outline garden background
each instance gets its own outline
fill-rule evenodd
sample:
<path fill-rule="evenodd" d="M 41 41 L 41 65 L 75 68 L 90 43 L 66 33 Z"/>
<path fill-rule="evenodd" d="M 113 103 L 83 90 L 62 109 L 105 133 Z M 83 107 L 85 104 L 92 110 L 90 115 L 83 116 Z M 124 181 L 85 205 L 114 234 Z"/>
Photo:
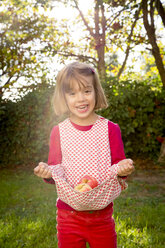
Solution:
<path fill-rule="evenodd" d="M 165 241 L 164 232 L 164 180 L 163 176 L 165 161 L 165 48 L 164 40 L 165 20 L 164 1 L 153 0 L 115 1 L 55 1 L 33 0 L 28 1 L 16 0 L 2 0 L 0 8 L 0 102 L 0 181 L 1 193 L 0 247 L 57 247 L 55 221 L 55 207 L 56 193 L 54 187 L 46 184 L 33 175 L 33 169 L 39 161 L 47 161 L 49 146 L 49 138 L 52 127 L 65 118 L 54 115 L 51 101 L 55 86 L 57 71 L 67 63 L 78 60 L 92 64 L 99 74 L 110 107 L 97 113 L 120 125 L 122 133 L 126 155 L 134 159 L 136 170 L 134 174 L 128 178 L 129 188 L 115 202 L 115 210 L 114 215 L 117 225 L 119 247 L 144 247 L 162 248 Z"/>

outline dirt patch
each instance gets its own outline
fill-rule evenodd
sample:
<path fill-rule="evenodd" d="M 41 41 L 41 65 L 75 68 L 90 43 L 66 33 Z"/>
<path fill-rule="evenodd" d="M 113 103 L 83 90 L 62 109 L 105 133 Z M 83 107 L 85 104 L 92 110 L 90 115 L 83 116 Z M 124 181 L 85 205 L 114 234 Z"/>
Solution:
<path fill-rule="evenodd" d="M 161 183 L 165 183 L 165 169 L 157 170 L 141 170 L 137 169 L 133 174 L 129 176 L 128 180 L 134 180 L 149 183 L 147 184 L 159 183 L 157 184 Z"/>
<path fill-rule="evenodd" d="M 133 159 L 135 168 L 135 171 L 129 176 L 128 180 L 135 180 L 148 183 L 150 184 L 157 183 L 165 183 L 165 165 L 159 163 L 155 163 L 155 162 L 149 159 L 143 159 L 145 160 L 139 159 Z"/>
<path fill-rule="evenodd" d="M 136 169 L 134 173 L 128 177 L 127 181 L 129 186 L 134 188 L 135 186 L 133 185 L 136 185 L 136 192 L 132 191 L 128 194 L 132 197 L 138 198 L 141 197 L 157 197 L 161 198 L 165 197 L 165 169 L 155 170 L 147 169 L 144 170 Z"/>

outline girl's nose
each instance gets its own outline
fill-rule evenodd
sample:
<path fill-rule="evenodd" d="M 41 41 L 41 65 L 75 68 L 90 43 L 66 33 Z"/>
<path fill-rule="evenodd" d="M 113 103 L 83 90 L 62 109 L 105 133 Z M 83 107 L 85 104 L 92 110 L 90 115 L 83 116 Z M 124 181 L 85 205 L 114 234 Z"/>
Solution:
<path fill-rule="evenodd" d="M 78 101 L 83 101 L 85 98 L 85 94 L 84 96 L 83 92 L 79 92 L 77 96 Z"/>

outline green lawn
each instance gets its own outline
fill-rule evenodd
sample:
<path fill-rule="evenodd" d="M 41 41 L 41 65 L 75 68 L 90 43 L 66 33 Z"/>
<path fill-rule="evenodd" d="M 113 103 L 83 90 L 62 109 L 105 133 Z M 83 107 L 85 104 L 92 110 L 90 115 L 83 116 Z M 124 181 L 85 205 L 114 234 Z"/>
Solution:
<path fill-rule="evenodd" d="M 45 183 L 39 178 L 33 175 L 32 169 L 28 168 L 21 168 L 14 170 L 10 170 L 4 169 L 0 171 L 0 248 L 20 248 L 24 247 L 47 248 L 57 248 L 56 229 L 56 195 L 54 186 Z M 165 207 L 164 202 L 165 198 L 164 189 L 163 172 L 157 175 L 155 171 L 151 173 L 146 171 L 142 173 L 140 171 L 135 173 L 128 181 L 129 187 L 114 203 L 114 216 L 116 223 L 116 228 L 118 235 L 118 248 L 164 248 L 165 240 Z"/>

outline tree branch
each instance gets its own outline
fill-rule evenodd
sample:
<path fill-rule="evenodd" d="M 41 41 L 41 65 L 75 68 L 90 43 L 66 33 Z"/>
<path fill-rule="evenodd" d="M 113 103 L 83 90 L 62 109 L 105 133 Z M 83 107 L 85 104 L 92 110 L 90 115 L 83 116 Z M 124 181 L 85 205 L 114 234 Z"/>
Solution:
<path fill-rule="evenodd" d="M 78 10 L 81 17 L 87 29 L 90 33 L 90 34 L 93 38 L 95 35 L 92 29 L 88 24 L 88 23 L 85 18 L 83 14 L 78 5 L 76 0 L 74 0 L 76 10 L 77 9 Z"/>
<path fill-rule="evenodd" d="M 95 9 L 94 17 L 95 25 L 95 37 L 98 41 L 99 39 L 99 7 L 97 3 L 96 2 Z M 96 41 L 96 45 L 100 42 Z"/>
<path fill-rule="evenodd" d="M 130 34 L 129 34 L 127 42 L 127 46 L 125 54 L 125 58 L 121 67 L 119 70 L 118 75 L 117 74 L 118 79 L 119 79 L 122 73 L 123 72 L 126 65 L 127 60 L 129 55 L 130 49 L 130 44 L 133 33 L 134 28 L 138 19 L 141 9 L 141 4 L 139 8 L 136 12 L 135 15 L 135 19 L 132 25 Z"/>
<path fill-rule="evenodd" d="M 116 19 L 118 18 L 125 8 L 126 7 L 123 8 L 119 11 L 117 15 L 115 15 L 115 16 L 107 26 L 107 27 L 111 27 L 112 24 L 115 20 Z"/>
<path fill-rule="evenodd" d="M 106 21 L 104 13 L 104 6 L 102 3 L 101 7 L 101 11 L 102 17 L 101 21 L 102 29 L 102 43 L 105 47 L 105 35 L 106 27 L 105 29 L 106 25 Z"/>
<path fill-rule="evenodd" d="M 160 54 L 160 50 L 157 44 L 156 38 L 155 31 L 154 23 L 152 21 L 150 26 L 148 19 L 148 13 L 147 2 L 146 0 L 142 0 L 143 18 L 144 26 L 146 30 L 149 41 L 152 47 L 152 53 L 155 59 L 155 62 L 159 72 L 163 85 L 164 89 L 165 87 L 165 70 L 162 59 Z M 150 15 L 155 13 L 150 12 Z"/>
<path fill-rule="evenodd" d="M 7 86 L 10 82 L 13 76 L 12 74 L 7 80 L 3 86 L 1 87 L 3 88 L 7 87 Z"/>
<path fill-rule="evenodd" d="M 80 54 L 69 53 L 65 53 L 57 51 L 57 54 L 61 55 L 65 57 L 71 57 L 69 56 L 74 57 L 76 57 L 84 61 L 90 60 L 94 61 L 92 63 L 93 65 L 94 63 L 95 67 L 98 62 L 94 57 L 84 55 Z"/>
<path fill-rule="evenodd" d="M 151 21 L 151 25 L 155 30 L 154 25 L 154 7 L 153 6 L 154 0 L 151 0 L 150 3 L 150 17 Z"/>
<path fill-rule="evenodd" d="M 165 9 L 164 9 L 162 4 L 160 0 L 156 0 L 155 3 L 158 13 L 160 16 L 165 27 Z"/>

